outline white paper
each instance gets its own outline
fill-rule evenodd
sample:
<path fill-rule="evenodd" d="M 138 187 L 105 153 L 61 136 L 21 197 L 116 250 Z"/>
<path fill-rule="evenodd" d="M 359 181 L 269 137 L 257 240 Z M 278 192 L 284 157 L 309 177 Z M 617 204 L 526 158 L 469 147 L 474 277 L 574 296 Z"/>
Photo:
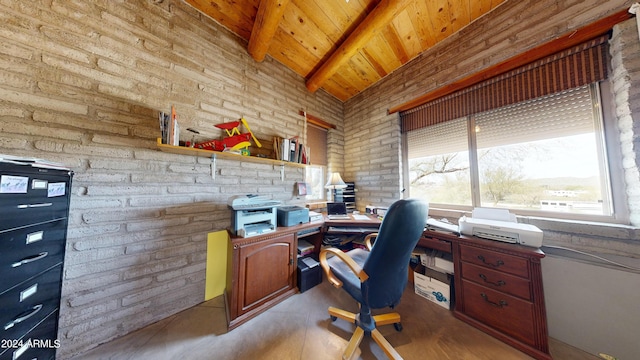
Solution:
<path fill-rule="evenodd" d="M 28 186 L 28 182 L 29 178 L 28 177 L 5 175 L 0 176 L 0 193 L 27 193 Z"/>
<path fill-rule="evenodd" d="M 64 182 L 60 183 L 49 183 L 48 186 L 48 192 L 47 197 L 54 197 L 61 196 L 65 195 L 65 185 L 67 185 Z"/>
<path fill-rule="evenodd" d="M 475 208 L 472 212 L 472 218 L 500 221 L 512 222 L 516 222 L 515 216 L 506 209 L 501 209 L 479 208 Z"/>

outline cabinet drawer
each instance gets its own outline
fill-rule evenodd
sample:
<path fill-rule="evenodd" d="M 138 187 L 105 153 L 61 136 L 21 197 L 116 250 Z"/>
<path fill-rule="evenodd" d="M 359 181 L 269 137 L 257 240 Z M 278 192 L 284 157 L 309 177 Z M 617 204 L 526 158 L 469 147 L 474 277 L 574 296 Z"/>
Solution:
<path fill-rule="evenodd" d="M 4 232 L 0 232 L 0 252 L 2 256 L 0 260 L 0 277 L 4 280 L 0 286 L 0 293 L 38 274 L 62 261 L 64 252 L 64 241 L 66 232 L 67 220 L 62 219 Z"/>
<path fill-rule="evenodd" d="M 493 289 L 499 291 L 522 298 L 526 300 L 531 300 L 530 284 L 529 280 L 518 277 L 483 267 L 463 262 L 462 261 L 461 274 L 463 278 Z"/>
<path fill-rule="evenodd" d="M 68 199 L 70 188 L 70 176 L 56 176 L 47 172 L 41 173 L 29 173 L 17 171 L 11 171 L 0 174 L 0 209 L 2 209 L 3 219 L 0 223 L 0 231 L 55 219 L 67 217 Z M 55 173 L 65 173 L 60 170 Z"/>
<path fill-rule="evenodd" d="M 462 284 L 464 294 L 463 299 L 464 310 L 467 315 L 489 326 L 506 333 L 524 343 L 531 345 L 535 345 L 534 317 L 534 305 L 530 302 L 499 292 L 463 279 Z"/>
<path fill-rule="evenodd" d="M 0 360 L 28 360 L 35 359 L 42 360 L 55 358 L 56 348 L 60 345 L 57 341 L 57 335 L 56 326 L 59 312 L 55 311 L 28 333 L 20 339 L 4 339 L 10 342 L 4 345 L 11 345 L 8 348 L 0 349 Z"/>
<path fill-rule="evenodd" d="M 0 339 L 18 339 L 21 337 L 42 320 L 49 314 L 58 309 L 60 294 L 61 264 L 50 269 L 44 273 L 36 277 L 26 281 L 0 295 L 0 307 L 2 310 L 0 313 Z"/>
<path fill-rule="evenodd" d="M 460 249 L 461 255 L 461 259 L 466 262 L 472 263 L 483 267 L 508 273 L 529 279 L 528 267 L 528 263 L 527 259 L 488 250 L 467 246 L 461 246 Z"/>

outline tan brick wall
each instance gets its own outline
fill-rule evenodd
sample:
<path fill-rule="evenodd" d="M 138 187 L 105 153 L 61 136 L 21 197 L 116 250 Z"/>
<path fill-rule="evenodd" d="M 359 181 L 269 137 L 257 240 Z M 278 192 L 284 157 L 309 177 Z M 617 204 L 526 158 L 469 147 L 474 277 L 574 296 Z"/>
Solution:
<path fill-rule="evenodd" d="M 157 113 L 176 105 L 182 130 L 192 126 L 203 134 L 202 138 L 220 138 L 221 132 L 212 125 L 245 117 L 258 138 L 270 140 L 273 135 L 286 136 L 303 135 L 304 121 L 298 113 L 301 109 L 339 127 L 331 132 L 331 149 L 342 154 L 343 104 L 323 91 L 312 94 L 307 91 L 303 79 L 269 57 L 257 64 L 246 52 L 246 43 L 182 2 L 166 0 L 157 5 L 152 1 L 34 1 L 6 0 L 0 7 L 0 153 L 43 158 L 68 164 L 75 171 L 61 309 L 59 358 L 66 358 L 204 301 L 206 233 L 229 228 L 231 211 L 225 206 L 230 195 L 250 193 L 268 194 L 289 204 L 302 201 L 293 196 L 295 182 L 303 180 L 303 168 L 286 167 L 283 182 L 279 166 L 218 159 L 215 180 L 212 176 L 211 159 L 158 152 L 155 143 L 159 135 Z M 332 167 L 343 168 L 343 158 L 339 156 L 332 158 Z"/>
<path fill-rule="evenodd" d="M 345 103 L 345 157 L 348 161 L 344 177 L 357 183 L 357 206 L 362 210 L 368 205 L 388 206 L 392 201 L 402 197 L 401 136 L 397 115 L 387 115 L 388 109 L 411 100 L 454 81 L 477 72 L 604 17 L 629 8 L 634 1 L 612 0 L 563 1 L 543 0 L 512 1 L 507 0 L 488 15 L 469 25 L 460 32 L 429 50 Z M 585 250 L 640 257 L 640 231 L 631 227 L 565 225 L 561 223 L 541 221 L 537 223 L 545 232 L 545 244 L 565 245 Z M 624 111 L 634 116 L 627 116 L 621 138 L 626 138 L 624 146 L 628 201 L 633 212 L 631 216 L 634 225 L 640 225 L 639 175 L 637 140 L 639 133 L 636 119 L 640 111 L 637 107 L 638 89 L 636 77 L 638 73 L 638 37 L 629 37 L 622 41 L 625 54 L 616 56 L 631 66 L 632 81 L 623 86 L 631 89 L 626 95 L 632 105 Z M 624 27 L 634 26 L 632 21 Z"/>
<path fill-rule="evenodd" d="M 620 136 L 622 159 L 622 168 L 624 173 L 626 191 L 632 224 L 640 225 L 640 148 L 638 142 L 640 138 L 640 44 L 638 40 L 639 35 L 636 19 L 631 19 L 615 27 L 613 34 L 610 49 L 614 71 L 610 76 L 616 104 L 616 114 L 619 118 L 618 125 Z"/>

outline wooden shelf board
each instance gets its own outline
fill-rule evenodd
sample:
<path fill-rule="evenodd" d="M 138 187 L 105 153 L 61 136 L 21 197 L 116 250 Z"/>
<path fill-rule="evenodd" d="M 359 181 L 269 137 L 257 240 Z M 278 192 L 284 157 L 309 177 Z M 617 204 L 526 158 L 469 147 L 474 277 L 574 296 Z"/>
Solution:
<path fill-rule="evenodd" d="M 162 144 L 161 138 L 157 138 L 157 146 L 159 150 L 164 152 L 184 155 L 206 157 L 210 158 L 214 155 L 220 159 L 225 159 L 241 161 L 245 161 L 259 163 L 263 163 L 275 165 L 284 165 L 298 167 L 305 167 L 308 165 L 297 163 L 253 156 L 243 156 L 238 154 L 208 150 L 188 147 L 176 146 L 166 144 Z"/>

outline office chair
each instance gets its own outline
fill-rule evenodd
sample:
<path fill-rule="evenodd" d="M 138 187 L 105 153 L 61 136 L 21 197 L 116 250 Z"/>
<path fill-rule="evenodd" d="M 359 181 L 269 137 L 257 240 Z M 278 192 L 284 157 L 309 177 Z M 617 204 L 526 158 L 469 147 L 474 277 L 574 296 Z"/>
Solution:
<path fill-rule="evenodd" d="M 371 310 L 389 307 L 393 308 L 398 304 L 406 286 L 411 253 L 423 232 L 427 220 L 428 204 L 417 199 L 397 200 L 388 210 L 377 234 L 368 235 L 365 242 L 370 251 L 362 249 L 353 249 L 346 253 L 334 248 L 323 249 L 320 254 L 320 263 L 330 283 L 337 288 L 341 287 L 359 303 L 360 309 L 357 314 L 329 306 L 328 312 L 333 322 L 338 318 L 352 322 L 357 326 L 343 355 L 343 359 L 351 359 L 365 334 L 370 334 L 390 359 L 403 359 L 375 326 L 394 324 L 396 331 L 401 331 L 400 314 L 390 313 L 372 316 Z M 372 246 L 370 240 L 375 236 L 375 241 Z M 330 254 L 336 255 L 330 258 L 326 256 Z"/>

